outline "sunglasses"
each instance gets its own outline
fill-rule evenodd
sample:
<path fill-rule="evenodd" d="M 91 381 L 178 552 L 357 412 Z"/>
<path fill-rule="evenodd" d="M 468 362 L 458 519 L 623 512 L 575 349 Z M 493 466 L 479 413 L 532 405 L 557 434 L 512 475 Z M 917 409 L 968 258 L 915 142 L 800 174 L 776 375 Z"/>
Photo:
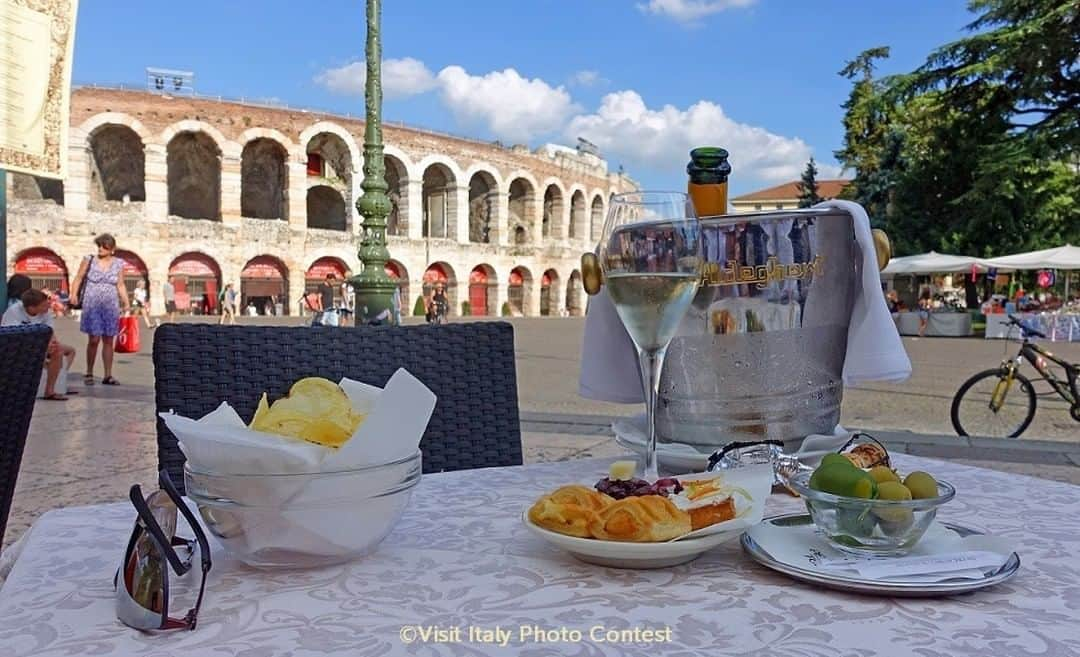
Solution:
<path fill-rule="evenodd" d="M 208 541 L 200 525 L 176 489 L 166 471 L 162 470 L 159 475 L 160 489 L 144 496 L 139 485 L 132 486 L 129 496 L 137 512 L 137 519 L 121 565 L 114 578 L 117 618 L 125 624 L 139 630 L 195 629 L 211 561 Z M 169 616 L 170 595 L 169 574 L 170 568 L 178 578 L 190 572 L 196 552 L 200 557 L 201 575 L 198 596 L 192 608 L 181 619 Z M 196 539 L 185 539 L 176 536 L 178 510 L 196 535 Z"/>

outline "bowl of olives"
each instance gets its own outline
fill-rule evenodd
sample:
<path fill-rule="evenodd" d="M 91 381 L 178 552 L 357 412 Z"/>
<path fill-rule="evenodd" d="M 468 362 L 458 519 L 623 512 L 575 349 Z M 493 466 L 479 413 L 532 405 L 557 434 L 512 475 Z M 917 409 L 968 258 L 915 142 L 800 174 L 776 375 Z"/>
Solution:
<path fill-rule="evenodd" d="M 844 454 L 828 454 L 815 470 L 802 472 L 791 478 L 788 484 L 803 497 L 814 524 L 836 548 L 852 553 L 893 556 L 906 554 L 916 545 L 935 518 L 939 508 L 955 496 L 955 487 L 924 472 L 914 471 L 903 477 L 888 464 L 880 464 L 867 469 L 859 467 Z"/>

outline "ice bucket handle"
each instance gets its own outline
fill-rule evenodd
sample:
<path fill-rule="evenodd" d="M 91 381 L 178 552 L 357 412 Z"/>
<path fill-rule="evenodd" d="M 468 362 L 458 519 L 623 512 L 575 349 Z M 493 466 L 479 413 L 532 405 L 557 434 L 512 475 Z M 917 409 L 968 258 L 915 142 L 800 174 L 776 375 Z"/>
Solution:
<path fill-rule="evenodd" d="M 603 284 L 603 275 L 599 264 L 599 260 L 595 253 L 588 252 L 581 255 L 581 264 L 582 282 L 585 292 L 590 295 L 598 294 Z M 873 229 L 872 234 L 879 267 L 882 271 L 887 265 L 891 258 L 892 253 L 891 242 L 886 232 L 880 229 Z"/>

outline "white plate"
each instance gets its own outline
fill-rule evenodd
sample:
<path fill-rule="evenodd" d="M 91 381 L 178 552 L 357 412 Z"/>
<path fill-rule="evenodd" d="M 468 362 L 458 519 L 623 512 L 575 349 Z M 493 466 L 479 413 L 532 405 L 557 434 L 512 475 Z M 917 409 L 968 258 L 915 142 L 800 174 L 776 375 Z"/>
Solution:
<path fill-rule="evenodd" d="M 677 474 L 696 472 L 703 472 L 707 469 L 710 453 L 706 454 L 687 444 L 679 443 L 663 443 L 658 441 L 657 448 L 658 465 L 666 472 Z M 639 455 L 644 456 L 646 449 L 647 438 L 644 433 L 644 416 L 634 416 L 613 420 L 612 427 L 617 444 Z"/>
<path fill-rule="evenodd" d="M 617 542 L 569 536 L 550 531 L 536 525 L 529 520 L 527 509 L 522 513 L 522 521 L 530 531 L 557 547 L 565 550 L 578 559 L 587 563 L 608 567 L 638 569 L 655 569 L 675 566 L 691 561 L 712 548 L 739 537 L 745 531 L 743 527 L 702 537 L 685 539 L 671 542 L 651 543 Z"/>

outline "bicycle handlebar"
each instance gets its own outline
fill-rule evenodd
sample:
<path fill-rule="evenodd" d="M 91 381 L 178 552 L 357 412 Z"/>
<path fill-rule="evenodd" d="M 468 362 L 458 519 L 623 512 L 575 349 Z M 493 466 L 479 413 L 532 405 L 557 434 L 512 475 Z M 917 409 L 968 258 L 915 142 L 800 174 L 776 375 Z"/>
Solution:
<path fill-rule="evenodd" d="M 1014 315 L 1008 315 L 1010 321 L 1008 323 L 1016 326 L 1020 328 L 1022 333 L 1032 335 L 1041 338 L 1046 338 L 1045 334 L 1038 330 L 1030 327 Z"/>

